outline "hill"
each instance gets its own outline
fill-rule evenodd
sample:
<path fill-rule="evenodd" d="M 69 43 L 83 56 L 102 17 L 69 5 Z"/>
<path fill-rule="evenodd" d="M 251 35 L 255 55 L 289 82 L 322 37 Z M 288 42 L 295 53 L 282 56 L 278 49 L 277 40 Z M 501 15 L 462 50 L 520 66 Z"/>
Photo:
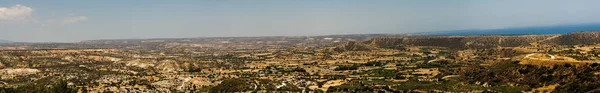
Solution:
<path fill-rule="evenodd" d="M 482 48 L 503 47 L 507 47 L 528 46 L 534 42 L 542 40 L 546 38 L 550 37 L 550 35 L 520 35 L 516 36 L 423 36 L 401 37 L 374 38 L 365 42 L 375 46 L 384 47 L 411 46 L 428 46 L 445 47 L 458 49 L 467 48 Z"/>
<path fill-rule="evenodd" d="M 600 43 L 600 32 L 574 32 L 567 34 L 559 36 L 559 37 L 549 40 L 547 42 L 543 42 L 548 44 L 563 45 L 581 45 L 596 44 Z"/>
<path fill-rule="evenodd" d="M 414 46 L 427 46 L 444 47 L 456 49 L 473 48 L 483 48 L 506 47 L 531 46 L 536 43 L 547 45 L 573 45 L 592 44 L 596 44 L 600 43 L 600 32 L 572 32 L 572 33 L 561 35 L 499 35 L 477 36 L 416 36 L 394 37 L 375 38 L 368 40 L 364 42 L 375 46 L 382 47 Z"/>
<path fill-rule="evenodd" d="M 0 43 L 12 43 L 14 41 L 5 40 L 1 40 L 0 38 Z"/>
<path fill-rule="evenodd" d="M 332 51 L 340 52 L 347 51 L 368 51 L 373 49 L 373 47 L 359 42 L 353 41 L 350 41 L 346 42 L 346 44 L 339 45 L 333 48 L 332 47 Z"/>

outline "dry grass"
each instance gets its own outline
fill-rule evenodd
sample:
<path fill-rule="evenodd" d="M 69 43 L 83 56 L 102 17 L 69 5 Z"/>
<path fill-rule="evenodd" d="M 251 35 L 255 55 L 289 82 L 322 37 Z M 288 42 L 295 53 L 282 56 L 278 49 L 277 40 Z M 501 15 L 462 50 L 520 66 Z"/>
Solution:
<path fill-rule="evenodd" d="M 552 55 L 545 54 L 533 53 L 534 54 L 530 54 L 519 56 L 517 56 L 517 58 L 520 62 L 520 64 L 530 64 L 535 65 L 550 66 L 558 64 L 573 64 L 575 65 L 589 63 L 594 63 L 590 61 L 581 61 L 568 57 Z M 553 56 L 555 57 L 552 57 Z"/>
<path fill-rule="evenodd" d="M 338 86 L 343 84 L 346 82 L 343 80 L 330 80 L 332 81 L 328 81 L 323 85 L 322 86 L 321 90 L 326 91 L 327 91 L 328 88 L 332 86 Z"/>
<path fill-rule="evenodd" d="M 537 88 L 532 89 L 532 91 L 522 91 L 525 93 L 550 93 L 560 84 L 552 84 L 554 85 L 549 85 Z"/>

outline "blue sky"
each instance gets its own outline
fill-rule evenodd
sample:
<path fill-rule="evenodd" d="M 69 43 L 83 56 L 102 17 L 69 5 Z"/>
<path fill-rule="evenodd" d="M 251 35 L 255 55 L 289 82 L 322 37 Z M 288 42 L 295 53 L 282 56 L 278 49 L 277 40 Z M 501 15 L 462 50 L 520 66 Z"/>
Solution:
<path fill-rule="evenodd" d="M 176 0 L 172 1 L 162 0 L 64 0 L 60 1 L 40 0 L 0 0 L 0 39 L 27 42 L 75 42 L 83 40 L 104 39 L 160 38 L 201 37 L 238 36 L 297 36 L 343 34 L 402 33 L 439 31 L 470 29 L 495 29 L 521 27 L 576 24 L 595 23 L 600 23 L 600 7 L 597 0 L 579 0 L 575 1 L 557 0 Z"/>

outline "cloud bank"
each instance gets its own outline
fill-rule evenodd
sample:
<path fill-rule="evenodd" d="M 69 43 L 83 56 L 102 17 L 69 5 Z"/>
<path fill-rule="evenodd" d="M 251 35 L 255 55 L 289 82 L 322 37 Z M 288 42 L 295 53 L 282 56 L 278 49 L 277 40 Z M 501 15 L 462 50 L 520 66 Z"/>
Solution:
<path fill-rule="evenodd" d="M 0 7 L 0 21 L 5 21 L 22 20 L 26 20 L 30 18 L 33 11 L 33 9 L 29 7 L 22 5 L 18 4 L 11 7 Z"/>
<path fill-rule="evenodd" d="M 19 4 L 9 7 L 0 7 L 0 21 L 6 21 L 10 23 L 33 23 L 35 24 L 40 23 L 38 19 L 32 17 L 32 14 L 34 9 L 30 7 Z M 89 18 L 86 16 L 73 16 L 73 14 L 69 14 L 70 17 L 66 17 L 61 19 L 60 18 L 52 19 L 46 19 L 49 20 L 45 22 L 40 22 L 43 26 L 50 24 L 60 25 L 62 26 L 64 25 L 76 23 L 82 21 L 87 21 Z"/>

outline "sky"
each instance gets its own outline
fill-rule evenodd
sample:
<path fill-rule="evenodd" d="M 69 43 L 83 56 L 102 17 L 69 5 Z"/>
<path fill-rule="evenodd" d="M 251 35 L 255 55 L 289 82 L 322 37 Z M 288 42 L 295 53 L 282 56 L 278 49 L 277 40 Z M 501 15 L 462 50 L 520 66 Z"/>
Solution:
<path fill-rule="evenodd" d="M 0 39 L 22 42 L 76 42 L 84 40 L 109 39 L 176 38 L 203 37 L 270 36 L 305 36 L 343 34 L 396 34 L 420 32 L 442 31 L 472 29 L 496 29 L 520 27 L 543 26 L 595 23 L 600 23 L 600 1 L 596 0 L 0 0 Z"/>

